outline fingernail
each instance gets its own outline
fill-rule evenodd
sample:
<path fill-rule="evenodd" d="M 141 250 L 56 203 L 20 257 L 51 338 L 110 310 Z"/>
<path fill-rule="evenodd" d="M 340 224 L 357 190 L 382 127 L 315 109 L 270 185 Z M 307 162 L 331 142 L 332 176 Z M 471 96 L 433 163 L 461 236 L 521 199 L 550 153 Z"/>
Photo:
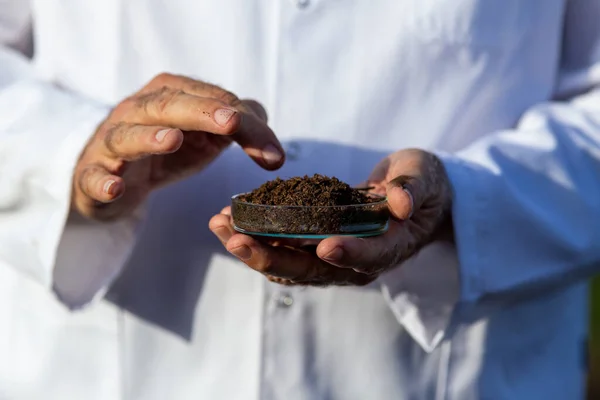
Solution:
<path fill-rule="evenodd" d="M 414 199 L 412 195 L 408 189 L 402 187 L 396 186 L 394 186 L 388 190 L 388 197 L 392 195 L 393 195 L 395 196 L 400 196 L 400 198 L 404 197 L 404 193 L 408 196 L 410 204 L 410 210 L 408 214 L 405 219 L 409 219 L 412 217 L 414 210 Z M 394 192 L 396 192 L 396 194 L 394 195 Z"/>
<path fill-rule="evenodd" d="M 164 129 L 159 131 L 158 131 L 155 136 L 157 141 L 162 143 L 165 137 L 172 129 Z"/>
<path fill-rule="evenodd" d="M 412 195 L 408 189 L 404 188 L 402 190 L 407 194 L 410 200 L 410 211 L 408 216 L 407 219 L 409 219 L 413 216 L 414 210 L 414 199 Z"/>
<path fill-rule="evenodd" d="M 237 111 L 232 109 L 219 109 L 215 111 L 214 115 L 214 119 L 216 123 L 222 126 L 225 126 L 230 121 L 232 117 Z"/>
<path fill-rule="evenodd" d="M 262 151 L 262 156 L 265 162 L 269 165 L 275 165 L 281 162 L 283 155 L 280 150 L 279 150 L 272 144 L 268 144 Z"/>
<path fill-rule="evenodd" d="M 113 195 L 116 187 L 115 185 L 116 181 L 112 180 L 108 180 L 104 185 L 103 190 L 106 194 Z"/>
<path fill-rule="evenodd" d="M 324 260 L 335 261 L 340 261 L 343 256 L 343 251 L 340 247 L 336 247 L 328 253 L 323 257 Z"/>
<path fill-rule="evenodd" d="M 243 245 L 236 248 L 229 250 L 230 252 L 231 253 L 237 257 L 242 260 L 246 260 L 250 259 L 252 254 L 251 249 L 247 246 Z"/>

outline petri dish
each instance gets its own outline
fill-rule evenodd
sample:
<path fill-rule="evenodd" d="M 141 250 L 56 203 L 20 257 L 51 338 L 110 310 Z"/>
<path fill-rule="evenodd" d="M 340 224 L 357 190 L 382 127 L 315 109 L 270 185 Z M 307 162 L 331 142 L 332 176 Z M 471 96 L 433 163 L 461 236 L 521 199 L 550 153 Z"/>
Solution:
<path fill-rule="evenodd" d="M 322 239 L 334 236 L 343 236 L 366 237 L 381 235 L 387 231 L 389 222 L 389 215 L 386 198 L 379 195 L 369 194 L 373 201 L 369 203 L 339 206 L 302 206 L 266 205 L 244 202 L 239 198 L 245 194 L 241 193 L 232 197 L 232 205 L 231 209 L 234 229 L 239 232 L 250 235 L 282 238 L 305 239 Z"/>

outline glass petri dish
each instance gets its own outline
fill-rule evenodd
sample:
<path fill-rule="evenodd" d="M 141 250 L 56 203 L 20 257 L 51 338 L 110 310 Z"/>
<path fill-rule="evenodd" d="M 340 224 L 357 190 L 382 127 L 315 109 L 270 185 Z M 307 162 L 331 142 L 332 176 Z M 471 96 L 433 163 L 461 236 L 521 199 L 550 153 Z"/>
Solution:
<path fill-rule="evenodd" d="M 378 195 L 368 195 L 375 200 L 369 203 L 343 206 L 280 206 L 255 204 L 242 201 L 240 198 L 244 193 L 232 196 L 232 217 L 235 230 L 248 235 L 300 239 L 321 239 L 333 236 L 344 236 L 365 237 L 381 235 L 387 231 L 388 227 L 389 215 L 386 198 Z"/>

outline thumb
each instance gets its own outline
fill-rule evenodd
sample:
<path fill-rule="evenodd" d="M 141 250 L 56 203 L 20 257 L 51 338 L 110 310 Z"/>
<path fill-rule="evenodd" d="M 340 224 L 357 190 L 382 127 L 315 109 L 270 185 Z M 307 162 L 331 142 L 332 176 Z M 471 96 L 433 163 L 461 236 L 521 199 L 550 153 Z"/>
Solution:
<path fill-rule="evenodd" d="M 249 99 L 246 99 L 242 100 L 242 106 L 247 110 L 253 113 L 260 119 L 267 124 L 268 120 L 268 116 L 266 111 L 264 107 L 257 101 Z"/>
<path fill-rule="evenodd" d="M 414 177 L 402 175 L 394 179 L 387 184 L 386 191 L 389 210 L 392 216 L 400 220 L 406 220 L 412 217 L 416 210 L 418 210 L 423 202 L 423 186 L 420 180 Z"/>

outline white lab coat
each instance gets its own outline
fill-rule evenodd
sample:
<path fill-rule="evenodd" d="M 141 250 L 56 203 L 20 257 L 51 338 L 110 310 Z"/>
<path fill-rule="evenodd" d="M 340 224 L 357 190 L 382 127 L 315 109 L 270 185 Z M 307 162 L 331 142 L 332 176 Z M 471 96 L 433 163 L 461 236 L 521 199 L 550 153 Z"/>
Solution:
<path fill-rule="evenodd" d="M 596 0 L 345 0 L 168 0 L 32 0 L 0 0 L 0 223 L 0 400 L 299 399 L 368 400 L 407 399 L 574 399 L 582 397 L 585 368 L 586 302 L 585 279 L 599 269 L 600 247 L 600 90 L 600 3 Z M 454 216 L 457 248 L 438 242 L 366 288 L 286 288 L 274 285 L 229 256 L 207 228 L 209 217 L 227 204 L 232 194 L 250 189 L 270 178 L 319 172 L 357 183 L 366 177 L 375 163 L 388 153 L 415 145 L 441 154 L 455 189 Z M 277 173 L 262 172 L 234 145 L 203 173 L 160 191 L 132 218 L 105 226 L 68 217 L 72 169 L 86 141 L 112 106 L 162 71 L 198 77 L 264 103 L 270 115 L 270 123 L 289 153 L 286 165 Z M 21 55 L 29 49 L 31 28 L 35 45 L 32 62 Z"/>

